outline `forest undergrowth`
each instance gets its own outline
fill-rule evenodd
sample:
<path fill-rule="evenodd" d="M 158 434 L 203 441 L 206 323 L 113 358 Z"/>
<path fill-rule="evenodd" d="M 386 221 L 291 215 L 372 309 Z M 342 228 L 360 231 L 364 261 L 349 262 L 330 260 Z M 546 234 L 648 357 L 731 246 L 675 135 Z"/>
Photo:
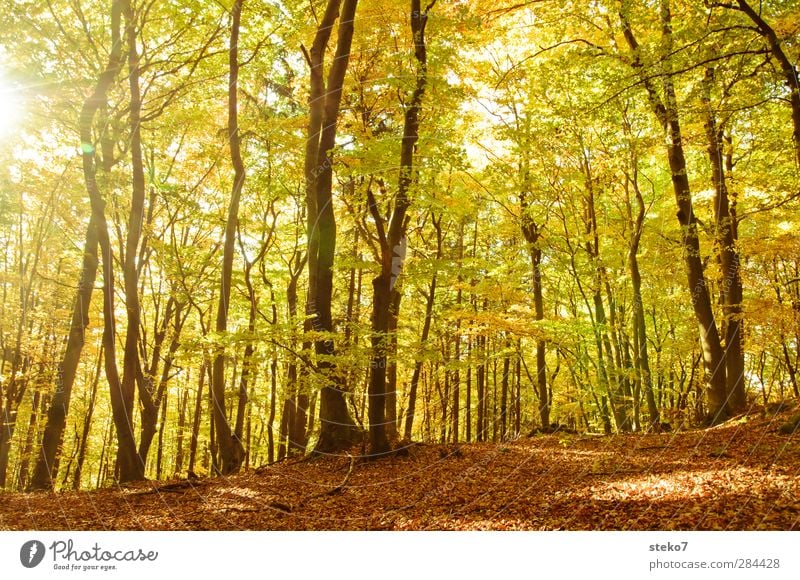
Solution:
<path fill-rule="evenodd" d="M 767 416 L 764 412 L 742 416 L 714 428 L 650 434 L 594 435 L 559 433 L 526 437 L 502 443 L 414 444 L 392 457 L 372 461 L 358 456 L 358 448 L 347 455 L 294 458 L 229 476 L 193 480 L 149 481 L 128 486 L 81 492 L 3 494 L 0 504 L 0 530 L 584 530 L 794 530 L 800 528 L 800 430 L 779 429 L 797 410 Z"/>

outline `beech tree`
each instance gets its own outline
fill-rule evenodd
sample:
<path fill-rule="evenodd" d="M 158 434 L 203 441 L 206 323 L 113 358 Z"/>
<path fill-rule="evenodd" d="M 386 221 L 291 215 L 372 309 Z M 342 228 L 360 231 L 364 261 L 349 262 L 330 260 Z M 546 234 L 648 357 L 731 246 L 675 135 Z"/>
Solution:
<path fill-rule="evenodd" d="M 798 396 L 800 258 L 796 255 L 798 148 L 794 51 L 798 22 L 784 2 L 663 0 L 653 5 L 589 1 L 439 3 L 336 0 L 258 5 L 239 0 L 192 9 L 167 3 L 29 0 L 0 13 L 0 103 L 10 114 L 0 119 L 0 479 L 5 489 L 79 489 L 151 478 L 225 475 L 312 452 L 384 457 L 414 442 L 497 442 L 566 429 L 599 433 L 659 431 L 712 424 Z M 15 113 L 11 92 L 26 106 Z"/>
<path fill-rule="evenodd" d="M 336 223 L 332 194 L 333 158 L 340 104 L 353 36 L 357 0 L 329 0 L 310 49 L 304 53 L 310 70 L 309 117 L 305 155 L 305 172 L 307 199 L 308 247 L 308 299 L 306 311 L 315 332 L 332 333 L 333 264 L 336 247 Z M 344 393 L 345 387 L 336 373 L 334 341 L 329 335 L 315 340 L 315 350 L 319 358 L 317 366 L 325 382 L 320 393 L 320 437 L 316 447 L 319 452 L 331 452 L 350 445 L 355 439 L 355 427 L 347 408 Z M 337 18 L 339 22 L 335 53 L 326 80 L 324 76 L 324 56 Z"/>

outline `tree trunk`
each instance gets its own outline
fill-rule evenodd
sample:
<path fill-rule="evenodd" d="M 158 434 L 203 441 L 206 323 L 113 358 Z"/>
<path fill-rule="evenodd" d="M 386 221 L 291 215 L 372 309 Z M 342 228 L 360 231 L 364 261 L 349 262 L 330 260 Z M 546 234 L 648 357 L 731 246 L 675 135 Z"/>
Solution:
<path fill-rule="evenodd" d="M 505 441 L 508 437 L 507 424 L 509 384 L 510 362 L 510 357 L 507 352 L 503 357 L 503 373 L 501 379 L 501 393 L 500 416 L 500 440 Z M 505 345 L 507 349 L 510 347 L 510 340 L 507 338 Z"/>
<path fill-rule="evenodd" d="M 633 295 L 632 315 L 633 319 L 633 353 L 638 383 L 644 386 L 649 419 L 648 423 L 650 430 L 660 430 L 661 422 L 659 410 L 655 397 L 648 350 L 646 321 L 641 286 L 641 275 L 638 262 L 638 250 L 643 232 L 646 209 L 644 199 L 639 187 L 638 176 L 638 153 L 632 140 L 629 145 L 630 151 L 629 170 L 625 172 L 626 207 L 632 230 L 627 257 L 627 264 L 630 272 Z M 633 138 L 631 128 L 626 117 L 623 126 L 627 139 Z M 636 201 L 635 217 L 630 198 L 631 189 Z"/>
<path fill-rule="evenodd" d="M 121 482 L 134 481 L 144 479 L 144 464 L 137 453 L 133 422 L 133 411 L 137 378 L 141 372 L 138 347 L 141 316 L 138 290 L 138 272 L 136 264 L 144 217 L 145 182 L 141 140 L 141 99 L 139 87 L 139 59 L 136 40 L 137 26 L 134 10 L 130 0 L 123 0 L 122 5 L 127 43 L 127 52 L 130 107 L 129 118 L 131 134 L 130 148 L 132 169 L 131 203 L 122 265 L 127 325 L 124 349 L 123 372 L 120 380 L 116 361 L 113 310 L 109 311 L 106 322 L 111 321 L 110 333 L 105 343 L 107 364 L 106 368 L 112 393 L 112 404 L 118 437 L 117 461 L 119 470 L 118 475 Z M 113 280 L 106 278 L 106 268 L 112 277 L 111 265 L 104 264 L 104 281 L 106 285 L 106 292 L 111 293 Z M 110 244 L 106 255 L 101 233 L 101 247 L 104 251 L 104 262 L 111 261 Z"/>
<path fill-rule="evenodd" d="M 52 467 L 55 463 L 63 437 L 72 389 L 85 339 L 85 330 L 89 323 L 88 314 L 97 273 L 98 259 L 98 221 L 96 215 L 92 210 L 86 234 L 81 274 L 72 314 L 66 349 L 57 371 L 56 388 L 51 402 L 42 442 L 41 453 L 37 460 L 29 490 L 52 489 L 56 475 Z M 120 35 L 121 5 L 119 0 L 111 5 L 111 32 L 112 42 L 106 67 L 99 77 L 92 95 L 87 98 L 82 107 L 79 119 L 84 181 L 90 197 L 98 197 L 96 176 L 95 157 L 92 135 L 92 127 L 97 110 L 105 104 L 107 92 L 121 69 L 121 53 L 122 47 Z"/>
<path fill-rule="evenodd" d="M 478 442 L 486 441 L 486 341 L 486 337 L 482 335 L 478 335 L 477 339 L 478 365 L 476 371 L 476 391 L 478 407 L 477 411 L 476 434 L 476 438 Z"/>
<path fill-rule="evenodd" d="M 672 28 L 669 0 L 661 0 L 661 16 L 663 49 L 668 56 L 665 64 L 666 72 L 663 78 L 664 100 L 659 96 L 653 81 L 643 70 L 639 45 L 624 14 L 620 14 L 623 33 L 632 55 L 632 66 L 641 76 L 654 112 L 668 138 L 667 151 L 674 193 L 678 210 L 677 216 L 682 229 L 682 241 L 689 289 L 693 308 L 698 324 L 707 379 L 706 397 L 709 409 L 708 422 L 715 425 L 729 416 L 726 400 L 726 374 L 722 347 L 712 308 L 701 256 L 697 222 L 694 214 L 676 98 L 669 59 L 672 53 Z"/>
<path fill-rule="evenodd" d="M 723 332 L 725 336 L 725 348 L 724 355 L 726 374 L 726 385 L 728 408 L 731 413 L 743 413 L 746 407 L 744 372 L 744 359 L 743 312 L 742 307 L 743 291 L 740 273 L 740 258 L 738 248 L 738 227 L 734 204 L 731 204 L 725 174 L 725 156 L 723 150 L 723 133 L 717 124 L 715 113 L 711 104 L 711 90 L 714 77 L 714 68 L 707 68 L 704 85 L 703 100 L 705 112 L 705 127 L 708 155 L 712 170 L 712 181 L 714 188 L 714 208 L 717 249 L 721 268 L 721 294 L 724 319 Z"/>
<path fill-rule="evenodd" d="M 305 171 L 308 214 L 308 255 L 309 289 L 307 310 L 314 331 L 333 333 L 331 310 L 333 286 L 333 268 L 336 240 L 336 226 L 332 195 L 332 166 L 343 83 L 348 64 L 353 34 L 355 13 L 358 0 L 328 0 L 324 15 L 318 27 L 310 53 L 305 53 L 310 69 L 309 119 L 305 164 Z M 348 448 L 356 439 L 356 430 L 347 408 L 343 385 L 335 376 L 335 346 L 330 336 L 316 341 L 317 366 L 323 374 L 328 375 L 320 393 L 321 402 L 320 415 L 321 429 L 316 451 L 326 453 Z M 323 80 L 325 51 L 337 17 L 340 21 L 336 50 L 328 75 L 327 83 Z"/>
<path fill-rule="evenodd" d="M 188 391 L 182 390 L 180 395 L 179 404 L 179 411 L 176 440 L 176 448 L 175 463 L 173 471 L 173 477 L 180 477 L 183 470 L 184 452 L 184 432 L 186 427 L 187 409 L 189 396 Z"/>
<path fill-rule="evenodd" d="M 402 293 L 396 286 L 392 290 L 390 297 L 389 317 L 389 326 L 388 330 L 389 340 L 387 364 L 385 418 L 387 437 L 390 443 L 396 442 L 398 427 L 397 404 L 397 375 L 398 371 L 397 358 L 397 330 Z"/>
<path fill-rule="evenodd" d="M 387 354 L 392 340 L 389 334 L 393 292 L 398 278 L 401 273 L 406 251 L 406 215 L 411 203 L 408 192 L 416 178 L 414 171 L 414 155 L 419 136 L 419 116 L 427 83 L 427 56 L 425 40 L 425 30 L 431 5 L 423 11 L 419 0 L 412 0 L 410 18 L 415 58 L 417 63 L 415 88 L 405 111 L 403 135 L 401 145 L 398 190 L 393 210 L 387 228 L 369 189 L 368 194 L 369 209 L 375 219 L 381 251 L 381 272 L 373 281 L 372 348 L 372 357 L 368 392 L 369 396 L 368 411 L 371 455 L 379 455 L 388 452 L 390 447 L 386 424 L 390 421 L 394 427 L 396 408 L 386 416 L 387 392 L 386 378 Z"/>
<path fill-rule="evenodd" d="M 535 318 L 537 322 L 544 320 L 542 275 L 541 270 L 542 252 L 539 242 L 541 227 L 533 221 L 528 213 L 527 197 L 521 194 L 522 216 L 522 232 L 529 246 L 529 253 L 531 261 L 535 312 Z M 537 381 L 536 386 L 538 401 L 539 418 L 544 431 L 550 428 L 550 405 L 547 384 L 546 357 L 546 342 L 541 335 L 536 340 Z"/>
<path fill-rule="evenodd" d="M 72 314 L 66 349 L 57 369 L 55 389 L 48 412 L 41 445 L 41 451 L 35 465 L 29 488 L 30 491 L 52 489 L 57 474 L 54 468 L 65 428 L 71 393 L 85 340 L 85 331 L 89 323 L 89 309 L 96 279 L 98 260 L 97 246 L 98 248 L 97 225 L 92 214 L 86 233 L 81 274 Z"/>
<path fill-rule="evenodd" d="M 102 343 L 104 352 L 105 372 L 109 386 L 113 420 L 116 429 L 118 443 L 117 464 L 121 481 L 131 481 L 143 478 L 143 469 L 138 458 L 133 427 L 133 392 L 125 392 L 119 373 L 116 356 L 116 339 L 114 273 L 114 262 L 105 213 L 105 202 L 98 188 L 94 169 L 95 149 L 92 143 L 91 126 L 95 111 L 105 102 L 106 92 L 121 68 L 121 42 L 118 31 L 122 13 L 126 14 L 126 34 L 130 35 L 133 27 L 130 16 L 131 7 L 121 0 L 112 3 L 112 46 L 120 46 L 120 51 L 112 51 L 107 68 L 101 75 L 93 93 L 86 101 L 81 111 L 81 145 L 83 156 L 84 177 L 91 204 L 92 217 L 96 223 L 99 247 L 101 252 L 104 284 L 103 317 L 104 322 Z M 129 389 L 136 386 L 130 382 L 124 385 Z"/>
<path fill-rule="evenodd" d="M 103 349 L 101 345 L 98 355 L 97 364 L 92 385 L 90 397 L 85 416 L 76 461 L 76 465 L 73 482 L 73 490 L 79 490 L 83 467 L 87 453 L 88 441 L 98 388 L 101 369 L 103 358 Z M 52 480 L 55 481 L 57 470 L 57 466 L 52 472 Z"/>
<path fill-rule="evenodd" d="M 31 405 L 31 412 L 26 433 L 24 445 L 20 455 L 19 467 L 17 479 L 17 490 L 25 490 L 28 480 L 30 462 L 34 441 L 36 434 L 38 419 L 42 410 L 40 406 L 42 398 L 41 393 L 41 389 L 35 389 L 33 393 L 33 397 Z"/>
<path fill-rule="evenodd" d="M 140 461 L 146 466 L 150 448 L 154 437 L 158 429 L 159 417 L 163 423 L 162 400 L 165 395 L 176 353 L 180 345 L 180 336 L 186 317 L 183 310 L 183 305 L 170 295 L 166 306 L 164 318 L 160 328 L 156 330 L 155 334 L 153 351 L 149 367 L 139 381 L 141 386 L 139 390 L 141 409 L 141 427 L 139 447 L 139 452 Z M 154 378 L 158 374 L 163 342 L 166 337 L 169 321 L 173 320 L 173 333 L 160 372 L 160 379 L 156 382 Z"/>
<path fill-rule="evenodd" d="M 409 397 L 405 420 L 404 439 L 409 443 L 412 439 L 412 431 L 416 408 L 418 387 L 424 363 L 424 358 L 421 352 L 416 358 L 409 390 Z M 423 352 L 427 345 L 433 313 L 437 283 L 437 273 L 434 271 L 426 297 L 425 317 L 420 338 L 420 347 Z M 437 249 L 436 260 L 440 260 L 442 255 L 443 241 L 441 225 L 441 217 L 437 219 L 434 215 L 431 215 L 432 224 L 437 233 Z"/>
<path fill-rule="evenodd" d="M 199 433 L 202 410 L 203 391 L 207 369 L 207 364 L 204 356 L 199 372 L 198 388 L 197 390 L 190 442 L 189 458 L 188 462 L 187 475 L 191 477 L 195 476 L 195 465 L 197 454 L 199 438 Z"/>
<path fill-rule="evenodd" d="M 245 170 L 241 155 L 238 121 L 238 43 L 243 0 L 234 0 L 232 11 L 232 19 L 229 50 L 228 121 L 228 132 L 231 160 L 234 171 L 234 178 L 227 218 L 225 232 L 220 290 L 215 329 L 220 336 L 224 336 L 227 331 L 228 310 L 230 305 L 231 285 L 236 227 L 240 200 L 245 178 Z M 225 394 L 225 354 L 223 346 L 219 345 L 215 348 L 212 370 L 211 391 L 213 405 L 212 412 L 218 449 L 218 469 L 224 475 L 238 472 L 244 458 L 244 450 L 239 440 L 232 431 L 227 416 Z"/>

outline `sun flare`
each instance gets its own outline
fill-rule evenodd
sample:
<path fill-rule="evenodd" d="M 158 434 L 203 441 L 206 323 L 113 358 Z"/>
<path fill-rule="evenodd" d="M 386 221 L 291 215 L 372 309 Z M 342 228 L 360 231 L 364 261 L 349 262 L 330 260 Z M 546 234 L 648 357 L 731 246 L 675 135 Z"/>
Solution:
<path fill-rule="evenodd" d="M 0 136 L 6 136 L 18 126 L 23 112 L 23 104 L 20 93 L 20 89 L 16 85 L 0 74 Z"/>

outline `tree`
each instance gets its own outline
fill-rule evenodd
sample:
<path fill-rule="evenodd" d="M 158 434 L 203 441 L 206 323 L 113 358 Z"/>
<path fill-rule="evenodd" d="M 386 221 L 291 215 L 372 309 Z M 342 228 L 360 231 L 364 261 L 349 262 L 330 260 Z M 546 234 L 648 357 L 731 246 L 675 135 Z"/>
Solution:
<path fill-rule="evenodd" d="M 234 170 L 233 186 L 228 211 L 223 248 L 221 280 L 215 327 L 217 333 L 223 336 L 227 329 L 228 312 L 231 296 L 231 280 L 236 238 L 236 229 L 240 200 L 245 178 L 245 170 L 241 154 L 238 121 L 238 79 L 239 71 L 238 46 L 243 0 L 235 0 L 231 12 L 231 27 L 229 57 L 228 112 L 228 135 L 231 159 Z M 231 429 L 226 412 L 225 391 L 225 350 L 219 345 L 214 356 L 211 386 L 214 426 L 219 446 L 219 469 L 223 475 L 237 472 L 244 459 L 244 448 Z"/>
<path fill-rule="evenodd" d="M 342 90 L 347 69 L 352 41 L 357 0 L 328 0 L 323 17 L 318 26 L 310 51 L 303 50 L 310 70 L 309 117 L 305 155 L 309 291 L 306 311 L 315 332 L 331 333 L 333 328 L 331 312 L 334 274 L 333 265 L 336 246 L 336 225 L 332 193 L 333 155 Z M 329 334 L 315 340 L 315 348 L 318 359 L 317 366 L 323 375 L 324 384 L 320 394 L 320 437 L 316 447 L 317 451 L 326 453 L 349 447 L 355 440 L 355 426 L 347 409 L 343 385 L 336 373 L 334 342 Z M 335 23 L 338 18 L 339 24 L 335 54 L 325 82 L 324 78 L 324 56 Z"/>
<path fill-rule="evenodd" d="M 387 414 L 393 426 L 396 412 L 387 413 L 386 406 L 387 398 L 386 385 L 387 353 L 391 339 L 389 335 L 391 317 L 398 317 L 399 292 L 396 286 L 406 251 L 406 215 L 411 204 L 410 190 L 414 182 L 414 155 L 419 135 L 419 118 L 427 82 L 427 53 L 425 34 L 429 11 L 435 5 L 435 0 L 422 10 L 420 0 L 411 0 L 410 23 L 414 45 L 414 56 L 417 62 L 415 87 L 405 111 L 400 157 L 398 189 L 391 216 L 386 224 L 369 187 L 368 189 L 368 206 L 376 225 L 380 247 L 380 273 L 373 281 L 372 344 L 372 358 L 370 364 L 369 403 L 370 451 L 372 455 L 386 454 L 390 449 L 390 443 L 387 437 Z"/>
<path fill-rule="evenodd" d="M 663 96 L 659 95 L 652 78 L 643 73 L 642 51 L 625 14 L 621 11 L 620 16 L 623 33 L 631 55 L 631 66 L 640 73 L 652 110 L 668 139 L 667 152 L 673 188 L 678 209 L 677 216 L 682 229 L 682 239 L 691 301 L 700 332 L 704 364 L 708 378 L 709 422 L 717 423 L 727 418 L 729 414 L 724 356 L 719 334 L 713 311 L 701 255 L 697 220 L 694 211 L 673 76 L 670 67 L 670 56 L 666 57 L 663 79 Z M 665 54 L 670 55 L 672 51 L 672 20 L 669 0 L 662 0 L 660 4 L 660 22 Z"/>

